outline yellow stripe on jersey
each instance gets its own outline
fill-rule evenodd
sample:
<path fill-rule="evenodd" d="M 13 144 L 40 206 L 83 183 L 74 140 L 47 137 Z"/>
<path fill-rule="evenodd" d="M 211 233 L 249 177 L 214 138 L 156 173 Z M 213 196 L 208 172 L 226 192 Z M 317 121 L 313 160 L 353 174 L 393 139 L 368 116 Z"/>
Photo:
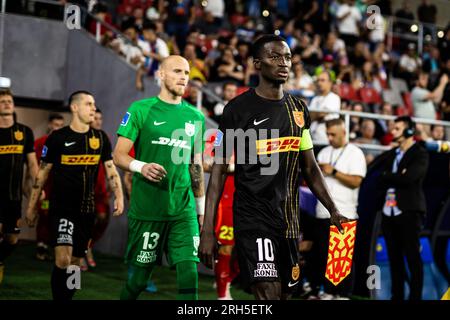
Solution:
<path fill-rule="evenodd" d="M 288 136 L 290 137 L 284 137 L 271 139 L 259 140 L 256 141 L 256 149 L 258 155 L 263 154 L 269 154 L 281 152 L 295 151 L 298 152 L 300 148 L 301 137 Z"/>
<path fill-rule="evenodd" d="M 61 164 L 66 165 L 96 165 L 99 163 L 100 159 L 100 155 L 88 155 L 84 154 L 86 155 L 62 155 L 61 158 Z"/>
<path fill-rule="evenodd" d="M 22 145 L 1 145 L 0 148 L 0 154 L 22 154 L 24 149 L 24 146 Z"/>

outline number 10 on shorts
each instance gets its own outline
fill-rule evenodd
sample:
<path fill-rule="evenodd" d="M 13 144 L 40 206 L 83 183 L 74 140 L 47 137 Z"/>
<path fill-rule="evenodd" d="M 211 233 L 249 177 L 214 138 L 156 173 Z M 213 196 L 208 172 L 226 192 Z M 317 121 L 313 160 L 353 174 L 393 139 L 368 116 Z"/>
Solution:
<path fill-rule="evenodd" d="M 257 238 L 256 242 L 258 246 L 258 261 L 274 261 L 274 256 L 273 247 L 271 239 L 265 238 Z"/>

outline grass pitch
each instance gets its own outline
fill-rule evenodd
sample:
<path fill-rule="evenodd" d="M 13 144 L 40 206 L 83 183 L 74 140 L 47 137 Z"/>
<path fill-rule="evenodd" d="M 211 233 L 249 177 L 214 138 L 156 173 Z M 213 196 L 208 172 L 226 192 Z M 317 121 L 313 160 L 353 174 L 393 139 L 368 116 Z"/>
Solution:
<path fill-rule="evenodd" d="M 35 244 L 28 242 L 20 242 L 17 248 L 5 262 L 4 282 L 0 285 L 0 300 L 47 300 L 51 299 L 50 279 L 53 262 L 36 260 L 34 256 L 35 252 Z M 97 264 L 96 268 L 82 273 L 81 280 L 81 288 L 75 295 L 74 300 L 118 300 L 127 276 L 127 267 L 121 258 L 113 257 L 97 253 L 95 255 Z M 177 292 L 176 283 L 176 272 L 167 267 L 157 265 L 152 277 L 158 289 L 156 293 L 143 292 L 140 296 L 139 300 L 169 300 L 176 299 Z M 215 300 L 217 296 L 213 286 L 214 278 L 210 276 L 199 274 L 199 299 L 206 300 Z M 243 300 L 253 299 L 253 296 L 239 289 L 231 288 L 231 293 L 234 299 Z"/>

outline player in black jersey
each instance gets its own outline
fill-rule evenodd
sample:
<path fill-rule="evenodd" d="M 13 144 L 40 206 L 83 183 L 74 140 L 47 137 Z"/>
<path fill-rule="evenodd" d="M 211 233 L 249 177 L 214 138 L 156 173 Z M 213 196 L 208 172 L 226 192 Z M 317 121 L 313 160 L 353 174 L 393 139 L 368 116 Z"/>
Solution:
<path fill-rule="evenodd" d="M 234 149 L 235 155 L 235 191 L 233 204 L 235 241 L 242 278 L 245 286 L 251 289 L 256 299 L 274 299 L 287 298 L 290 292 L 299 281 L 299 272 L 297 242 L 299 235 L 298 191 L 299 187 L 299 169 L 313 192 L 331 213 L 331 223 L 335 225 L 343 232 L 340 222 L 346 220 L 338 212 L 329 194 L 314 156 L 312 143 L 309 131 L 310 119 L 307 107 L 301 100 L 283 91 L 283 84 L 287 81 L 291 64 L 291 53 L 289 47 L 283 38 L 273 35 L 264 35 L 253 43 L 254 68 L 259 71 L 259 85 L 230 101 L 224 110 L 215 143 L 215 162 L 213 166 L 207 193 L 205 222 L 202 232 L 199 252 L 202 262 L 211 267 L 216 243 L 214 236 L 214 223 L 217 206 L 221 196 L 226 175 L 227 164 Z"/>
<path fill-rule="evenodd" d="M 2 282 L 4 269 L 3 263 L 6 257 L 10 255 L 17 243 L 19 231 L 19 221 L 21 217 L 22 185 L 24 166 L 25 162 L 30 173 L 28 176 L 35 178 L 38 170 L 38 166 L 34 149 L 34 139 L 33 134 L 30 128 L 14 121 L 14 104 L 12 92 L 7 89 L 0 90 L 0 283 Z"/>
<path fill-rule="evenodd" d="M 103 131 L 90 128 L 89 124 L 94 120 L 96 108 L 94 98 L 88 91 L 77 91 L 70 96 L 69 103 L 72 113 L 72 119 L 70 125 L 53 132 L 48 138 L 42 152 L 40 168 L 30 196 L 26 218 L 29 225 L 33 226 L 36 219 L 36 205 L 39 195 L 51 169 L 53 169 L 53 188 L 49 203 L 49 217 L 51 225 L 51 231 L 52 243 L 55 248 L 55 264 L 52 274 L 51 281 L 53 300 L 68 300 L 72 298 L 76 288 L 74 282 L 70 287 L 67 280 L 73 274 L 73 268 L 67 269 L 71 265 L 80 265 L 80 260 L 85 256 L 92 234 L 95 217 L 94 189 L 100 160 L 103 162 L 111 189 L 115 193 L 114 212 L 115 217 L 123 213 L 123 198 L 121 181 L 112 160 L 110 140 Z"/>

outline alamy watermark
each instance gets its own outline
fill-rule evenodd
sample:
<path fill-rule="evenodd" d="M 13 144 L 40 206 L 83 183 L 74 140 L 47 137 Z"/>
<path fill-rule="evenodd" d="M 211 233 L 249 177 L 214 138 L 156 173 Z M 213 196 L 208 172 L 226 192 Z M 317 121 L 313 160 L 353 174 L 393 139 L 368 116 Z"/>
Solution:
<path fill-rule="evenodd" d="M 148 143 L 158 145 L 164 145 L 172 148 L 171 155 L 171 161 L 175 164 L 186 164 L 191 162 L 191 154 L 202 153 L 202 145 L 205 141 L 209 141 L 211 136 L 215 134 L 214 151 L 214 160 L 216 164 L 223 164 L 231 158 L 235 150 L 237 150 L 234 163 L 246 165 L 259 164 L 261 175 L 274 175 L 279 171 L 280 153 L 292 151 L 300 152 L 301 137 L 280 137 L 279 129 L 258 129 L 250 128 L 246 130 L 240 129 L 228 129 L 223 132 L 216 129 L 208 129 L 204 133 L 196 131 L 195 128 L 202 128 L 202 122 L 196 122 L 194 123 L 186 123 L 186 127 L 174 130 L 170 136 L 161 136 L 153 139 Z"/>
<path fill-rule="evenodd" d="M 369 290 L 380 290 L 381 288 L 381 271 L 379 266 L 377 265 L 369 265 L 367 268 L 366 272 L 368 275 L 367 282 L 366 280 L 366 285 Z"/>
<path fill-rule="evenodd" d="M 76 265 L 71 265 L 67 268 L 66 273 L 71 275 L 67 278 L 66 284 L 67 288 L 71 290 L 76 289 L 78 290 L 81 289 L 81 276 L 80 267 Z"/>
<path fill-rule="evenodd" d="M 367 29 L 372 30 L 382 30 L 384 26 L 383 25 L 383 20 L 380 7 L 376 5 L 371 5 L 367 7 L 366 12 L 368 15 L 366 22 L 366 25 Z"/>
<path fill-rule="evenodd" d="M 75 5 L 69 5 L 65 7 L 64 15 L 64 19 L 66 27 L 70 30 L 80 30 L 81 28 L 81 10 L 79 6 Z"/>

